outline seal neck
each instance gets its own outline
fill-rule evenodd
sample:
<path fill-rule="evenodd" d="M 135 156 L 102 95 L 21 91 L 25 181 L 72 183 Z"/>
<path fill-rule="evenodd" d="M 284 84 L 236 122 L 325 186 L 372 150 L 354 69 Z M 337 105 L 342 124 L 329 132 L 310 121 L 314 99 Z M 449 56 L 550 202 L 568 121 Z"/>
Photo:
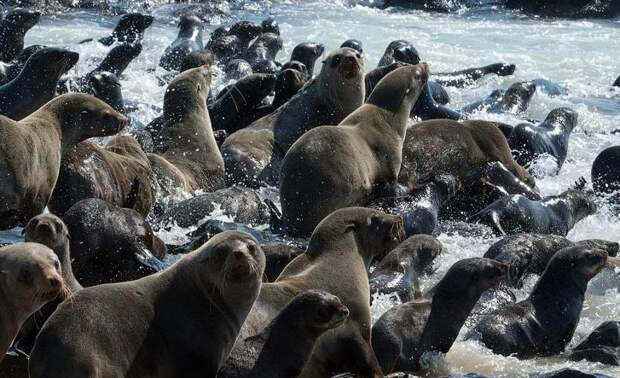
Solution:
<path fill-rule="evenodd" d="M 2 272 L 0 272 L 0 332 L 0 357 L 0 361 L 4 358 L 4 354 L 7 352 L 11 345 L 15 336 L 18 332 L 21 324 L 18 320 L 19 312 L 12 304 L 9 296 L 5 291 L 4 287 L 2 284 Z"/>
<path fill-rule="evenodd" d="M 61 263 L 62 272 L 62 276 L 65 283 L 70 289 L 72 293 L 83 288 L 76 279 L 73 273 L 72 268 L 70 250 L 70 245 L 69 241 L 65 239 L 64 243 L 60 246 L 53 248 L 54 252 L 58 256 Z"/>

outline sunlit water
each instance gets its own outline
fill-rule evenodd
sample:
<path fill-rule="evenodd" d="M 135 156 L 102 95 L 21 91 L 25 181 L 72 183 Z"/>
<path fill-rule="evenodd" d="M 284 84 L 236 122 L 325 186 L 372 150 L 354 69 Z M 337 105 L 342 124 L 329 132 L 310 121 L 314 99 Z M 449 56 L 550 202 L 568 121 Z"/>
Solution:
<path fill-rule="evenodd" d="M 591 163 L 599 152 L 608 146 L 620 144 L 620 134 L 612 135 L 611 131 L 620 127 L 620 90 L 609 87 L 620 72 L 620 45 L 620 20 L 604 21 L 544 20 L 492 9 L 472 11 L 464 10 L 457 14 L 431 14 L 419 12 L 391 11 L 327 0 L 322 2 L 309 1 L 291 2 L 263 2 L 231 8 L 232 17 L 227 23 L 243 19 L 260 21 L 268 16 L 274 16 L 280 24 L 285 45 L 278 58 L 284 62 L 298 42 L 315 41 L 325 44 L 328 51 L 338 47 L 346 39 L 355 38 L 364 42 L 366 69 L 374 68 L 387 44 L 393 39 L 406 39 L 412 42 L 435 72 L 455 70 L 502 61 L 517 64 L 517 72 L 511 77 L 488 76 L 467 89 L 448 88 L 453 109 L 488 95 L 494 89 L 507 87 L 515 81 L 542 78 L 557 82 L 568 89 L 568 95 L 552 98 L 538 91 L 524 117 L 530 119 L 543 119 L 550 110 L 562 106 L 570 106 L 579 112 L 579 124 L 572 136 L 568 158 L 560 174 L 539 179 L 538 184 L 544 194 L 556 194 L 568 188 L 581 176 L 589 177 Z M 26 42 L 66 47 L 80 53 L 80 61 L 73 73 L 87 73 L 109 49 L 96 43 L 78 45 L 79 40 L 106 36 L 117 20 L 91 12 L 71 12 L 52 17 L 47 15 L 27 36 Z M 546 372 L 569 366 L 620 377 L 620 369 L 597 364 L 567 362 L 561 357 L 523 361 L 494 355 L 476 342 L 457 341 L 447 356 L 448 368 L 454 373 L 476 372 L 495 377 L 518 377 L 537 372 Z M 152 72 L 164 49 L 176 36 L 174 11 L 179 5 L 165 5 L 153 10 L 157 20 L 146 33 L 143 52 L 129 67 L 122 80 L 125 99 L 161 108 L 164 90 Z M 591 283 L 579 326 L 572 346 L 605 320 L 620 320 L 620 284 L 617 276 L 608 272 L 599 276 Z M 496 239 L 469 236 L 461 232 L 439 235 L 448 251 L 436 261 L 437 271 L 423 284 L 426 289 L 433 285 L 455 261 L 468 257 L 481 256 Z M 620 220 L 604 207 L 599 213 L 579 223 L 569 234 L 569 239 L 601 238 L 620 242 Z M 158 115 L 156 111 L 146 106 L 131 115 L 145 124 Z M 392 304 L 387 299 L 374 302 L 373 315 L 377 319 Z M 480 113 L 476 117 L 517 123 L 518 119 L 511 116 Z M 167 240 L 182 240 L 182 230 L 173 230 L 161 235 Z M 16 232 L 3 232 L 0 240 L 16 241 Z M 533 279 L 518 296 L 523 299 L 533 284 Z M 225 83 L 218 79 L 214 89 L 221 88 Z M 209 25 L 208 32 L 220 25 Z"/>

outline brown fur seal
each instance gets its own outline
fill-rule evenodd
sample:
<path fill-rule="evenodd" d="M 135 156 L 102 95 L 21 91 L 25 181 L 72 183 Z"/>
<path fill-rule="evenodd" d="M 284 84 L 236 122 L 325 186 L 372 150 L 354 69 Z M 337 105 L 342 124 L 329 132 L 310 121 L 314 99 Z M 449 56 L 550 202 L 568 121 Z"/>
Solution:
<path fill-rule="evenodd" d="M 20 224 L 25 225 L 28 220 L 42 212 L 51 196 L 59 173 L 62 153 L 74 145 L 90 137 L 111 135 L 119 131 L 128 123 L 128 119 L 100 100 L 86 94 L 66 94 L 53 99 L 33 114 L 19 122 L 0 116 L 0 192 L 0 228 L 5 229 Z"/>
<path fill-rule="evenodd" d="M 114 137 L 104 148 L 88 141 L 82 142 L 69 149 L 63 154 L 59 176 L 51 199 L 48 206 L 52 212 L 61 216 L 74 204 L 84 199 L 93 198 L 99 198 L 117 206 L 127 208 L 132 208 L 144 216 L 148 215 L 154 202 L 155 196 L 152 183 L 152 174 L 150 162 L 146 154 L 134 137 L 127 135 Z"/>
<path fill-rule="evenodd" d="M 258 335 L 286 304 L 296 295 L 308 289 L 321 289 L 339 297 L 350 311 L 350 316 L 343 326 L 325 333 L 319 340 L 300 377 L 327 377 L 333 374 L 349 371 L 360 374 L 365 377 L 373 377 L 382 376 L 370 344 L 370 331 L 371 323 L 369 301 L 370 295 L 367 272 L 372 260 L 383 256 L 400 242 L 404 236 L 402 218 L 367 208 L 352 207 L 337 210 L 322 221 L 313 232 L 306 252 L 296 258 L 287 266 L 274 283 L 264 284 L 259 297 L 240 334 L 239 340 L 233 349 L 232 358 L 238 353 L 245 353 L 240 345 L 248 337 Z"/>
<path fill-rule="evenodd" d="M 288 234 L 298 236 L 309 235 L 321 220 L 338 208 L 367 205 L 377 193 L 396 184 L 402 160 L 402 148 L 410 112 L 428 78 L 429 72 L 426 64 L 399 68 L 384 77 L 378 84 L 366 103 L 348 116 L 337 127 L 329 126 L 318 127 L 307 132 L 293 144 L 283 160 L 280 179 L 280 192 L 283 219 Z"/>
<path fill-rule="evenodd" d="M 0 248 L 0 362 L 1 362 L 23 323 L 27 318 L 47 302 L 56 298 L 64 288 L 64 284 L 61 274 L 60 262 L 54 252 L 47 247 L 37 243 L 22 243 Z"/>
<path fill-rule="evenodd" d="M 419 123 L 408 129 L 403 149 L 403 161 L 399 177 L 399 182 L 408 187 L 415 187 L 417 183 L 426 181 L 439 174 L 451 174 L 463 181 L 490 162 L 499 161 L 513 174 L 531 187 L 535 187 L 534 178 L 514 160 L 505 137 L 495 123 L 483 121 L 466 121 L 461 123 L 451 120 L 432 120 Z"/>
<path fill-rule="evenodd" d="M 218 378 L 236 378 L 247 377 L 282 378 L 297 377 L 310 356 L 317 340 L 324 332 L 342 325 L 349 315 L 349 311 L 339 298 L 321 290 L 308 290 L 294 297 L 270 324 L 259 335 L 245 340 L 244 347 L 248 354 L 241 355 L 242 359 L 233 362 L 228 360 L 225 367 L 218 374 Z"/>
<path fill-rule="evenodd" d="M 99 376 L 148 377 L 214 377 L 234 344 L 237 334 L 260 290 L 264 264 L 264 253 L 249 234 L 224 231 L 165 271 L 136 281 L 104 285 L 82 290 L 60 306 L 44 326 L 36 341 L 29 365 L 31 377 L 38 378 Z"/>
<path fill-rule="evenodd" d="M 327 58 L 319 75 L 310 81 L 292 98 L 274 112 L 254 122 L 249 126 L 230 135 L 222 145 L 222 153 L 226 166 L 226 179 L 228 184 L 242 183 L 248 186 L 258 186 L 262 183 L 275 184 L 278 180 L 281 161 L 292 144 L 305 132 L 317 126 L 338 124 L 348 115 L 362 104 L 365 94 L 363 77 L 364 67 L 362 57 L 357 51 L 347 48 L 334 50 Z"/>
<path fill-rule="evenodd" d="M 188 192 L 192 192 L 198 189 L 212 191 L 224 187 L 224 163 L 213 134 L 209 113 L 207 107 L 207 101 L 211 80 L 211 72 L 207 65 L 184 72 L 176 77 L 167 88 L 164 99 L 164 128 L 162 132 L 163 150 L 162 154 L 150 154 L 149 158 L 154 172 L 160 185 L 166 190 L 171 190 L 171 186 L 178 187 Z"/>

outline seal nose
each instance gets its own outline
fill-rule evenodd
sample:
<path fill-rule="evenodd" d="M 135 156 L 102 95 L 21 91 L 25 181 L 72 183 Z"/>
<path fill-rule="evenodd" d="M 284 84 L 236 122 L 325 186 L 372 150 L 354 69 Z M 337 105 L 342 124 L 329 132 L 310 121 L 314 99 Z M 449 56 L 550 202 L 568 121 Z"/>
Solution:
<path fill-rule="evenodd" d="M 240 250 L 236 250 L 233 252 L 233 256 L 238 260 L 242 260 L 241 259 L 245 258 L 245 254 L 241 251 Z"/>
<path fill-rule="evenodd" d="M 60 279 L 56 276 L 53 276 L 48 278 L 48 282 L 49 286 L 53 289 L 57 289 L 61 287 L 61 283 Z"/>
<path fill-rule="evenodd" d="M 343 318 L 347 318 L 350 314 L 350 312 L 348 308 L 347 307 L 343 307 L 345 308 L 341 309 L 340 314 Z"/>

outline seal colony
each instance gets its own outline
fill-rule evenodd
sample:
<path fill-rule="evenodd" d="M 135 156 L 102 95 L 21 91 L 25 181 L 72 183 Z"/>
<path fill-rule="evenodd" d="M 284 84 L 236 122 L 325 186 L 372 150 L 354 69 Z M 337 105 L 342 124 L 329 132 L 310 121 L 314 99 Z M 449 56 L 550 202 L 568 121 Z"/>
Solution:
<path fill-rule="evenodd" d="M 177 16 L 178 35 L 159 55 L 151 74 L 163 91 L 162 104 L 137 104 L 123 99 L 124 72 L 132 61 L 151 48 L 144 39 L 156 17 L 139 13 L 125 13 L 107 35 L 84 41 L 107 53 L 95 68 L 80 75 L 66 75 L 81 57 L 68 48 L 27 45 L 27 33 L 42 18 L 38 10 L 10 9 L 0 24 L 0 230 L 22 227 L 25 241 L 0 247 L 0 376 L 20 377 L 382 377 L 389 374 L 440 375 L 429 360 L 440 359 L 462 338 L 494 353 L 524 360 L 539 357 L 619 365 L 618 319 L 593 326 L 590 336 L 572 344 L 587 296 L 589 282 L 605 275 L 619 279 L 618 241 L 616 235 L 598 235 L 601 239 L 571 240 L 574 226 L 611 204 L 618 205 L 620 146 L 607 148 L 595 159 L 590 175 L 593 191 L 584 179 L 553 195 L 542 195 L 536 180 L 565 170 L 571 159 L 570 137 L 581 128 L 578 111 L 565 107 L 552 109 L 542 121 L 524 118 L 529 105 L 538 102 L 537 93 L 560 86 L 543 78 L 519 81 L 459 109 L 451 109 L 449 94 L 476 86 L 487 76 L 512 76 L 519 67 L 505 61 L 436 74 L 412 42 L 399 38 L 388 44 L 376 67 L 369 67 L 363 40 L 349 39 L 330 52 L 317 40 L 291 45 L 291 56 L 281 57 L 288 30 L 271 17 L 260 23 L 241 21 L 211 29 L 205 15 L 188 8 Z M 503 235 L 502 239 L 475 257 L 455 260 L 448 234 Z M 519 118 L 515 125 L 476 119 L 481 111 Z M 135 114 L 147 105 L 155 117 L 147 126 Z M 550 156 L 554 172 L 540 173 L 536 164 Z M 450 268 L 434 283 L 431 276 L 448 261 Z M 373 323 L 376 304 L 391 306 Z M 229 82 L 219 91 L 213 80 L 219 74 Z M 528 291 L 525 299 L 517 302 L 514 290 Z M 528 284 L 531 275 L 538 276 L 534 287 Z"/>

